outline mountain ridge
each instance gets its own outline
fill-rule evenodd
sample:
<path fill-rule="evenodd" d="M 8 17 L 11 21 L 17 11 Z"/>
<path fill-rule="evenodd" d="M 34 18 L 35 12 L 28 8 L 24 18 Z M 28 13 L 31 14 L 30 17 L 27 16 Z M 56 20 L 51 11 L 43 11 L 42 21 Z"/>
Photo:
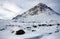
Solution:
<path fill-rule="evenodd" d="M 15 16 L 18 17 L 19 16 L 20 17 L 25 14 L 26 14 L 27 11 L 32 12 L 30 11 L 34 11 L 37 7 L 38 8 L 42 9 L 40 11 L 42 12 L 45 8 L 49 8 L 50 10 L 54 10 L 52 9 L 45 4 L 41 3 L 38 4 L 32 8 L 23 13 L 23 14 Z M 38 11 L 38 10 L 37 9 L 37 11 Z M 36 12 L 36 11 L 35 10 L 35 12 Z M 13 19 L 14 19 L 14 18 L 13 17 Z"/>
<path fill-rule="evenodd" d="M 56 12 L 45 4 L 47 4 L 40 3 L 35 6 L 22 14 L 24 14 L 18 15 L 12 19 L 13 20 L 22 22 L 21 21 L 24 22 L 25 21 L 25 24 L 27 21 L 31 22 L 31 21 L 34 21 L 34 22 L 36 21 L 37 23 L 42 20 L 49 20 L 52 19 L 55 20 L 59 18 L 60 19 L 59 17 L 60 17 L 60 15 L 59 14 L 57 14 L 57 12 Z M 39 21 L 38 21 L 39 18 Z M 51 17 L 49 18 L 49 17 Z M 40 18 L 42 18 L 40 19 Z M 59 16 L 58 16 L 59 15 Z M 56 17 L 56 18 L 55 17 Z M 54 19 L 53 19 L 54 18 Z"/>

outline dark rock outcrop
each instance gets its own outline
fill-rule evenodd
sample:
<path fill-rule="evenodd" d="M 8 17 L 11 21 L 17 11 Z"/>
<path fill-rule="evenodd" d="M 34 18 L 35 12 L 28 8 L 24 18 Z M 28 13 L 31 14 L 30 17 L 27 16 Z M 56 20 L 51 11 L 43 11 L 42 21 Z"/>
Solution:
<path fill-rule="evenodd" d="M 23 30 L 18 30 L 17 32 L 16 30 L 16 35 L 21 35 L 25 34 L 25 31 Z"/>

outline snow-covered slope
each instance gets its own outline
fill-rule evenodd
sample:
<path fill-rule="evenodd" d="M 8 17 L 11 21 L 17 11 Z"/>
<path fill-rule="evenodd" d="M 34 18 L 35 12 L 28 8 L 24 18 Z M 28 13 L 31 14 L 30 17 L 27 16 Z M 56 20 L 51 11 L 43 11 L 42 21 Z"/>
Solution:
<path fill-rule="evenodd" d="M 47 23 L 56 22 L 60 22 L 59 19 L 60 21 L 60 14 L 57 13 L 52 9 L 46 5 L 42 3 L 39 3 L 39 4 L 35 6 L 29 10 L 20 15 L 18 15 L 12 19 L 16 22 L 20 22 L 29 23 Z"/>
<path fill-rule="evenodd" d="M 10 25 L 8 24 L 8 25 L 5 25 L 5 27 L 0 27 L 0 39 L 34 39 L 35 38 L 35 39 L 39 39 L 39 38 L 45 38 L 45 36 L 50 36 L 51 37 L 50 35 L 52 35 L 52 34 L 55 35 L 54 33 L 57 33 L 58 36 L 59 36 L 60 33 L 60 25 L 58 26 L 58 25 L 49 26 L 48 24 L 47 26 L 40 26 L 40 25 L 38 25 L 38 23 L 34 23 L 33 25 L 32 23 L 21 23 L 18 25 L 18 23 L 14 25 Z M 24 32 L 21 31 L 20 30 L 23 30 Z M 21 33 L 18 33 L 18 31 Z M 49 39 L 46 37 L 46 39 Z M 59 39 L 58 37 L 57 39 Z M 53 37 L 53 38 L 56 39 Z M 22 33 L 21 32 L 22 32 Z M 25 33 L 24 32 L 25 32 Z M 59 34 L 58 33 L 59 33 Z M 50 39 L 50 38 L 49 38 Z"/>

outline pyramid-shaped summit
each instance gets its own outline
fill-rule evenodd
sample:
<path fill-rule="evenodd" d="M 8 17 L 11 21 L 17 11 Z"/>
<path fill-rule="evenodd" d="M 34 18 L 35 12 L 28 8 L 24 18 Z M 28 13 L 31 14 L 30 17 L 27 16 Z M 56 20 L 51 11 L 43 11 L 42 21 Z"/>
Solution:
<path fill-rule="evenodd" d="M 59 19 L 60 21 L 60 15 L 57 13 L 52 9 L 45 4 L 41 3 L 40 3 L 38 4 L 32 8 L 20 15 L 18 15 L 15 17 L 13 19 L 14 22 L 19 22 L 22 23 L 20 22 L 27 23 L 60 23 Z"/>

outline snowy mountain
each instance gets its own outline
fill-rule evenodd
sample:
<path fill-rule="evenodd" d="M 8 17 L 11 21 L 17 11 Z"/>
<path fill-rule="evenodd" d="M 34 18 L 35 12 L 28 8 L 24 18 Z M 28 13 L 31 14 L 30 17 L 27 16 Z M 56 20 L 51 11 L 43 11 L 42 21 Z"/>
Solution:
<path fill-rule="evenodd" d="M 0 20 L 0 39 L 59 39 L 60 37 L 59 38 L 60 34 L 60 14 L 57 13 L 52 9 L 46 5 L 42 3 L 39 3 L 39 4 L 27 11 L 20 15 L 18 15 L 11 20 Z"/>
<path fill-rule="evenodd" d="M 12 19 L 16 22 L 31 23 L 47 23 L 56 22 L 60 23 L 59 19 L 60 21 L 60 14 L 59 14 L 52 9 L 46 5 L 42 3 L 39 3 L 39 4 L 35 6 L 27 11 L 20 15 L 18 15 Z"/>

